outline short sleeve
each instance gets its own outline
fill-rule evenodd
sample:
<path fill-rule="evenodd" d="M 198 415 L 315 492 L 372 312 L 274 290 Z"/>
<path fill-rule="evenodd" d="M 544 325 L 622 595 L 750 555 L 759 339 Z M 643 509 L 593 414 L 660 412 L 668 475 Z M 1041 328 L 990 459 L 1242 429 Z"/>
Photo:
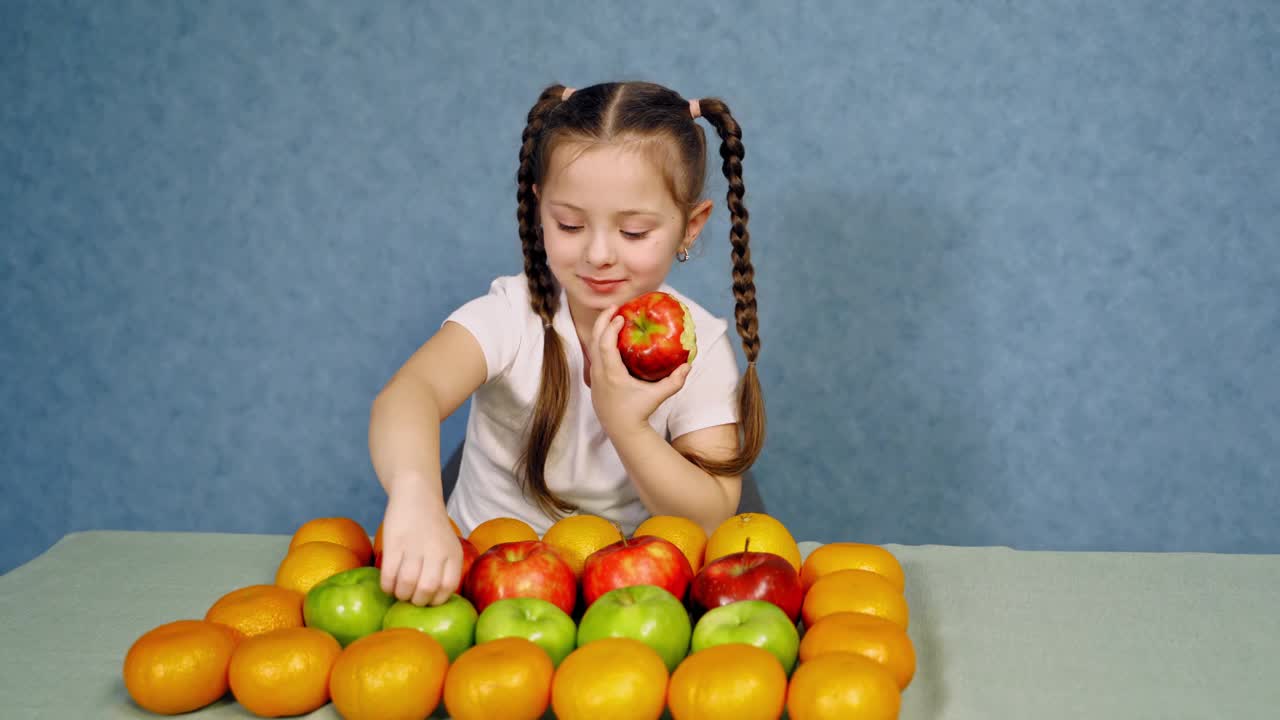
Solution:
<path fill-rule="evenodd" d="M 672 398 L 673 404 L 667 423 L 670 437 L 674 439 L 690 432 L 710 427 L 737 422 L 738 409 L 737 400 L 740 377 L 736 356 L 727 334 L 723 333 L 704 351 L 695 356 L 694 367 L 681 390 Z"/>
<path fill-rule="evenodd" d="M 481 346 L 486 363 L 486 383 L 505 373 L 513 364 L 519 350 L 528 311 L 526 299 L 511 278 L 500 278 L 491 284 L 488 294 L 476 298 L 461 306 L 447 317 L 445 322 L 455 322 L 469 331 Z"/>

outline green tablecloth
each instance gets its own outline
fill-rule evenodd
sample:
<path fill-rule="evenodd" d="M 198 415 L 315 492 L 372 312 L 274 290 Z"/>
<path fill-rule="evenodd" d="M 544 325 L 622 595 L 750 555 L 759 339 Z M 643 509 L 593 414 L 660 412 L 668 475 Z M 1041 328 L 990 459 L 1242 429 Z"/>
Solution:
<path fill-rule="evenodd" d="M 1235 555 L 1030 552 L 1006 549 L 889 545 L 905 567 L 911 634 L 919 657 L 916 678 L 904 693 L 903 720 L 1098 719 L 1150 720 L 1280 718 L 1280 556 Z M 286 536 L 121 532 L 69 534 L 43 555 L 0 578 L 0 716 L 6 720 L 151 717 L 130 703 L 119 672 L 126 649 L 142 632 L 169 620 L 200 617 L 216 598 L 235 587 L 270 582 L 290 539 Z M 199 719 L 252 717 L 228 698 L 193 715 Z M 337 718 L 331 705 L 308 717 Z"/>

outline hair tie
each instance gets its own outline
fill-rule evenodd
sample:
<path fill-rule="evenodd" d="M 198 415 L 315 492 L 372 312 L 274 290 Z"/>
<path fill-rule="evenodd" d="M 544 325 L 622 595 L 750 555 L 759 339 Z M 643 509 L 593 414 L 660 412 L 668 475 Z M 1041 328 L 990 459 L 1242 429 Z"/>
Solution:
<path fill-rule="evenodd" d="M 561 99 L 563 101 L 567 101 L 572 94 L 576 91 L 575 88 L 565 87 L 562 92 Z"/>
<path fill-rule="evenodd" d="M 689 100 L 689 105 L 691 116 L 695 119 L 701 117 L 700 101 L 696 99 Z"/>

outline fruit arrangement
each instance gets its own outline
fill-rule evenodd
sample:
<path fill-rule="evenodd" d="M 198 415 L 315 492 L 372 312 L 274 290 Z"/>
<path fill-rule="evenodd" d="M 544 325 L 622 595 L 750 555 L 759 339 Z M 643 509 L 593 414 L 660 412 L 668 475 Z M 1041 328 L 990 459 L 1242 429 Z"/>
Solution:
<path fill-rule="evenodd" d="M 317 518 L 297 529 L 272 583 L 237 588 L 216 599 L 202 618 L 172 621 L 143 633 L 127 651 L 123 665 L 124 686 L 137 705 L 159 715 L 191 712 L 231 694 L 246 711 L 262 718 L 307 714 L 331 702 L 341 718 L 355 719 L 490 718 L 601 718 L 748 719 L 896 718 L 916 667 L 901 565 L 883 546 L 848 542 L 823 545 L 803 559 L 792 535 L 775 517 L 749 512 L 729 518 L 709 535 L 690 519 L 668 516 L 651 517 L 628 538 L 603 518 L 579 514 L 560 521 L 541 537 L 519 519 L 492 518 L 460 540 L 465 554 L 463 579 L 448 601 L 433 607 L 400 601 L 380 588 L 381 526 L 373 539 L 349 518 Z"/>

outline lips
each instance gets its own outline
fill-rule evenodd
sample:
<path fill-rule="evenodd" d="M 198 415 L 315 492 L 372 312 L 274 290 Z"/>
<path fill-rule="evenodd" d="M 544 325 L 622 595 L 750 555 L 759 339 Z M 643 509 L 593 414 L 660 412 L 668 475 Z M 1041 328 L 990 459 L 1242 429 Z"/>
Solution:
<path fill-rule="evenodd" d="M 623 280 L 617 279 L 601 279 L 581 277 L 584 284 L 590 289 L 599 293 L 606 293 L 611 291 L 618 287 L 622 284 Z"/>

